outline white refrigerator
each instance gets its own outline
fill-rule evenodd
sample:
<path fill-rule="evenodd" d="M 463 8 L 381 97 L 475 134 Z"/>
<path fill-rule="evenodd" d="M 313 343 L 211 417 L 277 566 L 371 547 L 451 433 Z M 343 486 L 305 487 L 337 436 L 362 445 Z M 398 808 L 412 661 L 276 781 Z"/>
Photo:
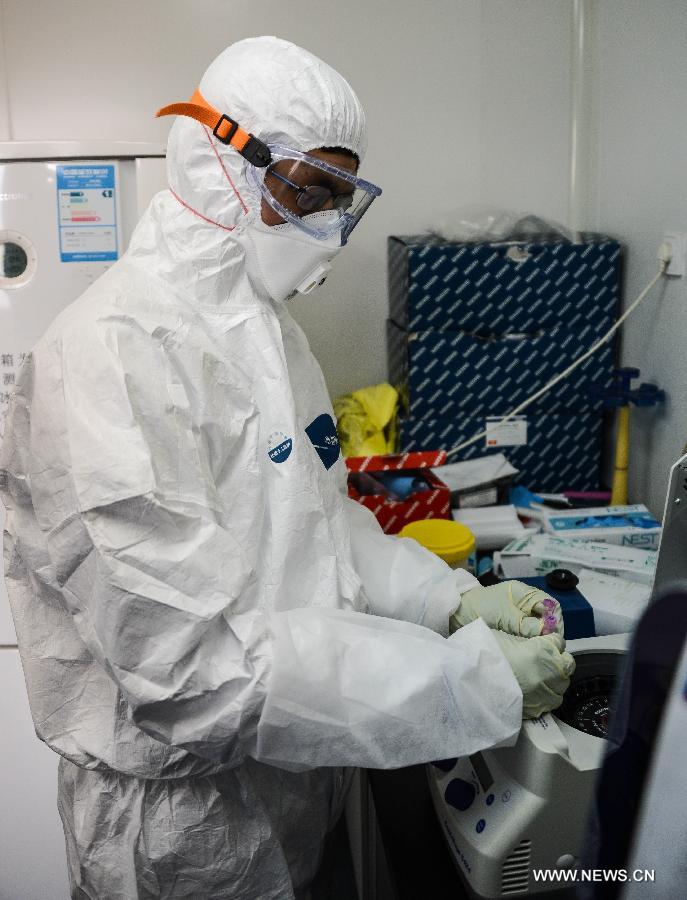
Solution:
<path fill-rule="evenodd" d="M 3 436 L 8 402 L 24 358 L 57 314 L 76 298 L 124 252 L 136 222 L 155 193 L 166 188 L 164 146 L 139 143 L 0 142 L 0 443 Z M 69 893 L 63 836 L 56 805 L 57 756 L 35 736 L 4 580 L 3 561 L 0 556 L 0 900 L 67 900 Z M 0 530 L 4 525 L 5 511 L 0 502 Z"/>

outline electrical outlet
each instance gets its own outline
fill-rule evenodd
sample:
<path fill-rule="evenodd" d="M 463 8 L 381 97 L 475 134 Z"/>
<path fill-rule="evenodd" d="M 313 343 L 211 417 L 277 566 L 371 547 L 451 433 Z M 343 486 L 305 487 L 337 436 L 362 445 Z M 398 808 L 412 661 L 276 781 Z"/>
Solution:
<path fill-rule="evenodd" d="M 687 258 L 687 233 L 675 232 L 666 232 L 663 237 L 663 241 L 670 245 L 672 254 L 670 263 L 666 271 L 666 275 L 680 276 L 684 276 L 686 272 Z"/>

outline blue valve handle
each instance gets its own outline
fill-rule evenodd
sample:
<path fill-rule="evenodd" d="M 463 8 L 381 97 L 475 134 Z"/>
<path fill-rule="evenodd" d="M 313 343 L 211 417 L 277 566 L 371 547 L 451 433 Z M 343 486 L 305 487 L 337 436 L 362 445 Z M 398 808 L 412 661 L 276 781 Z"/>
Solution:
<path fill-rule="evenodd" d="M 642 383 L 635 389 L 631 388 L 632 379 L 640 377 L 640 370 L 632 367 L 623 367 L 615 370 L 611 386 L 607 388 L 596 387 L 592 389 L 593 394 L 602 399 L 606 408 L 615 408 L 627 406 L 631 403 L 639 407 L 649 407 L 665 400 L 665 392 L 652 383 Z"/>

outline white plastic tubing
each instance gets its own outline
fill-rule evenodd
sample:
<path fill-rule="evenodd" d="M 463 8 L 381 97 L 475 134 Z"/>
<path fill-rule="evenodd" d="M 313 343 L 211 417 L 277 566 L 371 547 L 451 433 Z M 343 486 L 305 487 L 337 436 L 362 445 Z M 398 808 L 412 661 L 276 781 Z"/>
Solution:
<path fill-rule="evenodd" d="M 569 191 L 569 227 L 578 241 L 583 225 L 583 213 L 587 199 L 590 161 L 589 155 L 590 103 L 590 37 L 592 6 L 593 0 L 573 0 L 573 22 L 571 72 L 571 113 Z"/>

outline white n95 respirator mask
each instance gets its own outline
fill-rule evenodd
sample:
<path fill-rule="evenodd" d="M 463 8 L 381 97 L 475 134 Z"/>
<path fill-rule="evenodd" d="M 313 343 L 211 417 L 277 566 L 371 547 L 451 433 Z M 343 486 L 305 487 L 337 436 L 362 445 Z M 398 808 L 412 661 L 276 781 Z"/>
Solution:
<path fill-rule="evenodd" d="M 245 248 L 247 273 L 254 286 L 258 289 L 262 287 L 273 300 L 283 301 L 295 292 L 307 294 L 323 282 L 331 269 L 331 262 L 342 248 L 340 231 L 325 239 L 316 239 L 291 223 L 269 226 L 259 220 L 245 227 L 240 241 Z M 327 210 L 304 216 L 303 220 L 314 225 L 326 225 L 338 218 L 340 214 L 335 210 Z"/>

